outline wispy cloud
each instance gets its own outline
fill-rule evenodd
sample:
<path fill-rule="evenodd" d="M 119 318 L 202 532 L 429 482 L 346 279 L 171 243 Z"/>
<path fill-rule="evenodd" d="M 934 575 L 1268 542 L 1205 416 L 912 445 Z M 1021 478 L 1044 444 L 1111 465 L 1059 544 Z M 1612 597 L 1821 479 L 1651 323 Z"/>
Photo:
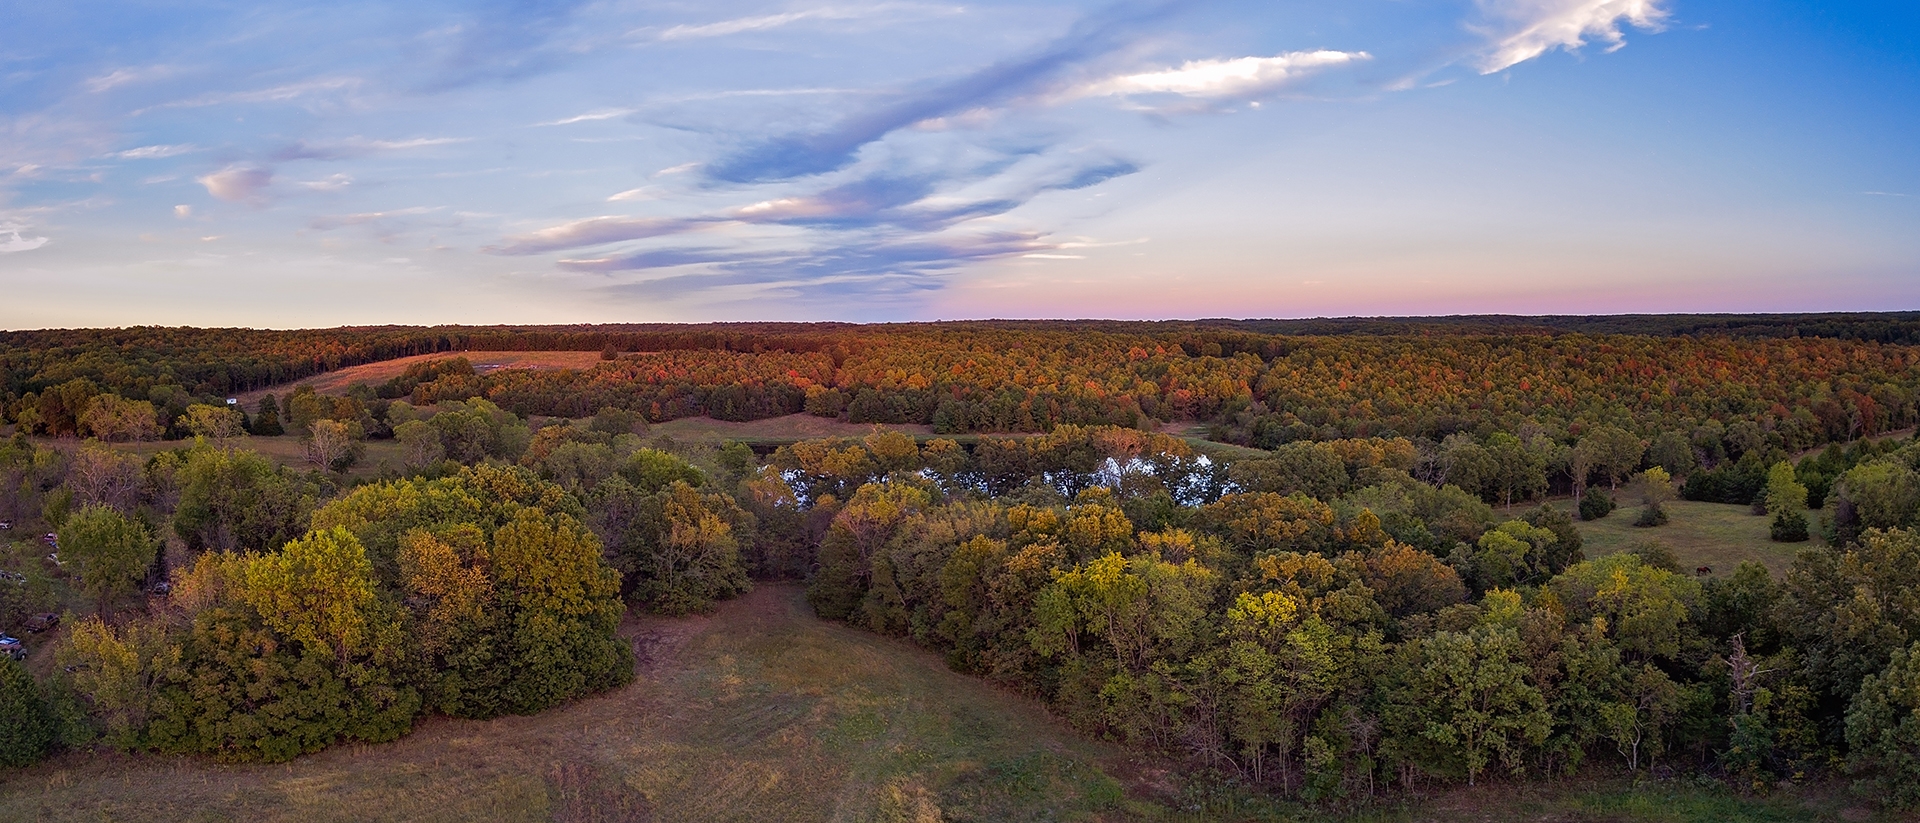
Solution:
<path fill-rule="evenodd" d="M 180 108 L 191 108 L 238 104 L 254 104 L 292 101 L 319 94 L 354 89 L 362 85 L 363 80 L 352 77 L 333 77 L 313 80 L 248 91 L 206 93 L 187 99 L 163 103 L 134 111 L 131 116 L 136 116 L 159 109 Z"/>
<path fill-rule="evenodd" d="M 112 156 L 121 159 L 156 159 L 172 157 L 197 151 L 198 147 L 191 144 L 180 144 L 176 145 L 152 145 L 116 152 Z"/>
<path fill-rule="evenodd" d="M 1079 97 L 1166 94 L 1203 98 L 1250 97 L 1268 93 L 1318 70 L 1370 59 L 1369 53 L 1320 50 L 1287 53 L 1271 57 L 1246 57 L 1234 59 L 1189 61 L 1174 69 L 1121 75 L 1087 84 L 1071 91 L 1070 95 Z"/>
<path fill-rule="evenodd" d="M 29 237 L 24 234 L 28 227 L 15 223 L 0 223 L 0 237 L 7 238 L 0 241 L 0 254 L 8 254 L 29 251 L 40 248 L 51 241 L 47 236 Z"/>
<path fill-rule="evenodd" d="M 352 184 L 354 178 L 345 174 L 333 174 L 326 178 L 318 180 L 300 181 L 293 184 L 311 191 L 332 192 L 344 190 Z"/>
<path fill-rule="evenodd" d="M 343 227 L 374 224 L 399 218 L 415 217 L 442 211 L 441 207 L 411 207 L 385 211 L 323 216 L 312 219 L 308 225 L 312 230 L 327 231 Z"/>
<path fill-rule="evenodd" d="M 810 193 L 765 200 L 704 215 L 678 218 L 605 216 L 573 221 L 542 230 L 506 238 L 504 244 L 486 247 L 487 252 L 506 255 L 525 255 L 585 248 L 676 235 L 730 224 L 791 226 L 840 231 L 902 231 L 927 234 L 938 233 L 971 220 L 1005 214 L 1049 191 L 1080 189 L 1139 171 L 1131 162 L 1108 159 L 1088 164 L 1066 167 L 1016 185 L 1013 190 L 994 197 L 966 199 L 937 195 L 944 178 L 930 174 L 915 175 L 873 174 Z"/>
<path fill-rule="evenodd" d="M 553 121 L 534 124 L 539 127 L 543 127 L 569 125 L 582 122 L 600 121 L 618 118 L 634 113 L 634 109 L 603 109 Z"/>
<path fill-rule="evenodd" d="M 505 245 L 484 247 L 483 251 L 505 255 L 524 255 L 572 249 L 683 233 L 715 221 L 710 219 L 664 218 L 643 218 L 607 216 L 574 221 L 522 235 L 507 238 Z"/>
<path fill-rule="evenodd" d="M 165 65 L 154 65 L 156 66 L 121 68 L 87 80 L 83 84 L 90 92 L 101 93 L 123 86 L 171 76 L 177 72 L 176 68 Z"/>
<path fill-rule="evenodd" d="M 449 31 L 449 37 L 436 56 L 438 64 L 425 88 L 430 91 L 445 91 L 487 81 L 514 81 L 538 74 L 562 64 L 572 56 L 566 49 L 556 47 L 552 41 L 588 0 L 481 0 L 470 4 L 470 16 Z"/>
<path fill-rule="evenodd" d="M 1107 54 L 1139 38 L 1148 27 L 1178 11 L 1181 4 L 1129 2 L 1090 14 L 1071 28 L 1067 34 L 1030 53 L 999 62 L 965 76 L 918 93 L 909 93 L 888 104 L 856 114 L 823 131 L 788 135 L 767 140 L 710 166 L 707 173 L 715 180 L 737 183 L 773 181 L 832 172 L 849 166 L 861 148 L 893 132 L 927 120 L 1032 95 L 1060 82 L 1063 73 L 1090 59 Z"/>
<path fill-rule="evenodd" d="M 398 151 L 456 144 L 470 142 L 472 138 L 460 137 L 427 137 L 400 139 L 373 139 L 357 136 L 334 140 L 312 141 L 301 140 L 277 150 L 271 155 L 273 160 L 281 162 L 300 160 L 336 160 L 387 151 Z"/>
<path fill-rule="evenodd" d="M 956 7 L 936 7 L 902 3 L 881 3 L 864 6 L 831 6 L 771 14 L 743 17 L 709 23 L 676 25 L 655 33 L 650 29 L 637 30 L 634 34 L 638 36 L 649 36 L 658 41 L 692 40 L 771 30 L 810 20 L 847 20 L 866 19 L 903 12 L 922 11 L 958 12 Z"/>
<path fill-rule="evenodd" d="M 640 200 L 650 200 L 657 199 L 660 195 L 657 187 L 649 186 L 644 186 L 619 192 L 606 198 L 608 202 L 616 202 Z"/>
<path fill-rule="evenodd" d="M 1492 41 L 1477 63 L 1482 74 L 1494 73 L 1539 56 L 1555 48 L 1571 51 L 1583 47 L 1591 37 L 1609 44 L 1608 52 L 1625 46 L 1623 22 L 1646 31 L 1661 31 L 1670 13 L 1662 6 L 1663 0 L 1478 0 L 1479 8 L 1496 22 L 1478 28 Z"/>

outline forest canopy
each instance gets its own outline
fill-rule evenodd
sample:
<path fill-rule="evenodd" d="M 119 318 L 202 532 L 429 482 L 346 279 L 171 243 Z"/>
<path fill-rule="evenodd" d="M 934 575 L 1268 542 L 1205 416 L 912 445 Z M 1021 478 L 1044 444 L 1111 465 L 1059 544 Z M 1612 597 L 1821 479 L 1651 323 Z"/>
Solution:
<path fill-rule="evenodd" d="M 1487 319 L 1188 323 L 1021 323 L 252 332 L 153 330 L 17 333 L 7 339 L 10 438 L 0 445 L 1 516 L 52 536 L 54 554 L 10 539 L 0 630 L 65 610 L 50 666 L 0 662 L 0 697 L 16 708 L 0 762 L 26 764 L 63 745 L 277 762 L 344 742 L 394 740 L 427 715 L 483 718 L 543 711 L 634 678 L 634 649 L 620 632 L 626 613 L 699 614 L 768 580 L 798 583 L 817 616 L 933 649 L 953 668 L 1041 700 L 1077 728 L 1266 792 L 1317 802 L 1355 802 L 1428 786 L 1611 773 L 1689 773 L 1750 790 L 1810 779 L 1855 780 L 1888 805 L 1916 805 L 1920 664 L 1920 443 L 1894 434 L 1920 419 L 1920 351 L 1884 336 L 1910 318 Z M 300 385 L 234 410 L 206 392 L 265 387 L 354 361 L 519 346 L 602 351 L 591 368 L 482 370 L 460 356 L 422 358 L 383 382 L 328 395 Z M 1675 499 L 1739 506 L 1796 555 L 1779 566 L 1695 567 L 1660 540 Z M 860 437 L 682 443 L 648 433 L 650 424 L 696 415 L 738 421 L 801 413 L 874 426 Z M 1647 535 L 1631 546 L 1595 552 L 1584 530 L 1610 517 Z M 293 460 L 251 450 L 249 436 L 300 444 Z M 360 461 L 370 439 L 401 456 L 373 468 Z"/>

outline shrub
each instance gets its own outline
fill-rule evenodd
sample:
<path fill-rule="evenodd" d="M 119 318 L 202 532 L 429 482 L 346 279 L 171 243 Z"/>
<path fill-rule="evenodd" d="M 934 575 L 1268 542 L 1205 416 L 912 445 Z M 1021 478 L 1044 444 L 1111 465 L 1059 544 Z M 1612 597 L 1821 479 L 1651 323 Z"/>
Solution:
<path fill-rule="evenodd" d="M 1612 497 L 1603 489 L 1597 486 L 1588 488 L 1579 501 L 1578 511 L 1581 521 L 1592 521 L 1601 519 L 1609 515 L 1614 509 L 1616 505 Z"/>
<path fill-rule="evenodd" d="M 1655 527 L 1664 525 L 1669 522 L 1669 517 L 1662 506 L 1657 503 L 1650 503 L 1643 508 L 1640 514 L 1632 524 L 1637 527 Z"/>
<path fill-rule="evenodd" d="M 1774 542 L 1802 542 L 1809 539 L 1809 525 L 1805 514 L 1797 511 L 1780 511 L 1773 516 L 1770 526 L 1770 537 Z"/>

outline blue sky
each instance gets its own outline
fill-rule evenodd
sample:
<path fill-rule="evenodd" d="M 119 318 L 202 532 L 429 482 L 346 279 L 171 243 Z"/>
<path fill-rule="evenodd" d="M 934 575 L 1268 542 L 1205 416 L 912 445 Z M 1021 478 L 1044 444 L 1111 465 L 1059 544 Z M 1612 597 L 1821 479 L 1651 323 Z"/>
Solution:
<path fill-rule="evenodd" d="M 785 319 L 902 320 L 995 317 L 1281 317 L 1385 314 L 1867 310 L 1920 309 L 1920 11 L 1910 4 L 1703 0 L 1191 0 L 1187 2 L 587 2 L 512 0 L 454 3 L 0 2 L 0 328 L 175 324 L 291 327 L 383 323 L 526 323 Z"/>

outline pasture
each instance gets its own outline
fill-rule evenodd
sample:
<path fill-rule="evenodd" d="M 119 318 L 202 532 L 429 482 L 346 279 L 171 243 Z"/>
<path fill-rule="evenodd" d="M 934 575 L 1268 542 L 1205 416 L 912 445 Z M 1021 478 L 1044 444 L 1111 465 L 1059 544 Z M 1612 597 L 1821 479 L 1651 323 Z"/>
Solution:
<path fill-rule="evenodd" d="M 1743 561 L 1761 562 L 1775 577 L 1783 576 L 1800 550 L 1821 544 L 1818 537 L 1802 543 L 1778 543 L 1769 538 L 1770 517 L 1752 515 L 1749 506 L 1691 501 L 1673 501 L 1663 504 L 1671 518 L 1667 525 L 1643 528 L 1632 525 L 1641 508 L 1624 504 L 1603 520 L 1576 523 L 1583 537 L 1585 554 L 1591 558 L 1624 551 L 1644 541 L 1657 540 L 1670 547 L 1686 570 L 1708 565 L 1715 574 L 1729 574 Z M 1806 512 L 1811 529 L 1817 533 L 1821 509 Z M 1574 506 L 1571 500 L 1554 504 L 1572 513 Z"/>

